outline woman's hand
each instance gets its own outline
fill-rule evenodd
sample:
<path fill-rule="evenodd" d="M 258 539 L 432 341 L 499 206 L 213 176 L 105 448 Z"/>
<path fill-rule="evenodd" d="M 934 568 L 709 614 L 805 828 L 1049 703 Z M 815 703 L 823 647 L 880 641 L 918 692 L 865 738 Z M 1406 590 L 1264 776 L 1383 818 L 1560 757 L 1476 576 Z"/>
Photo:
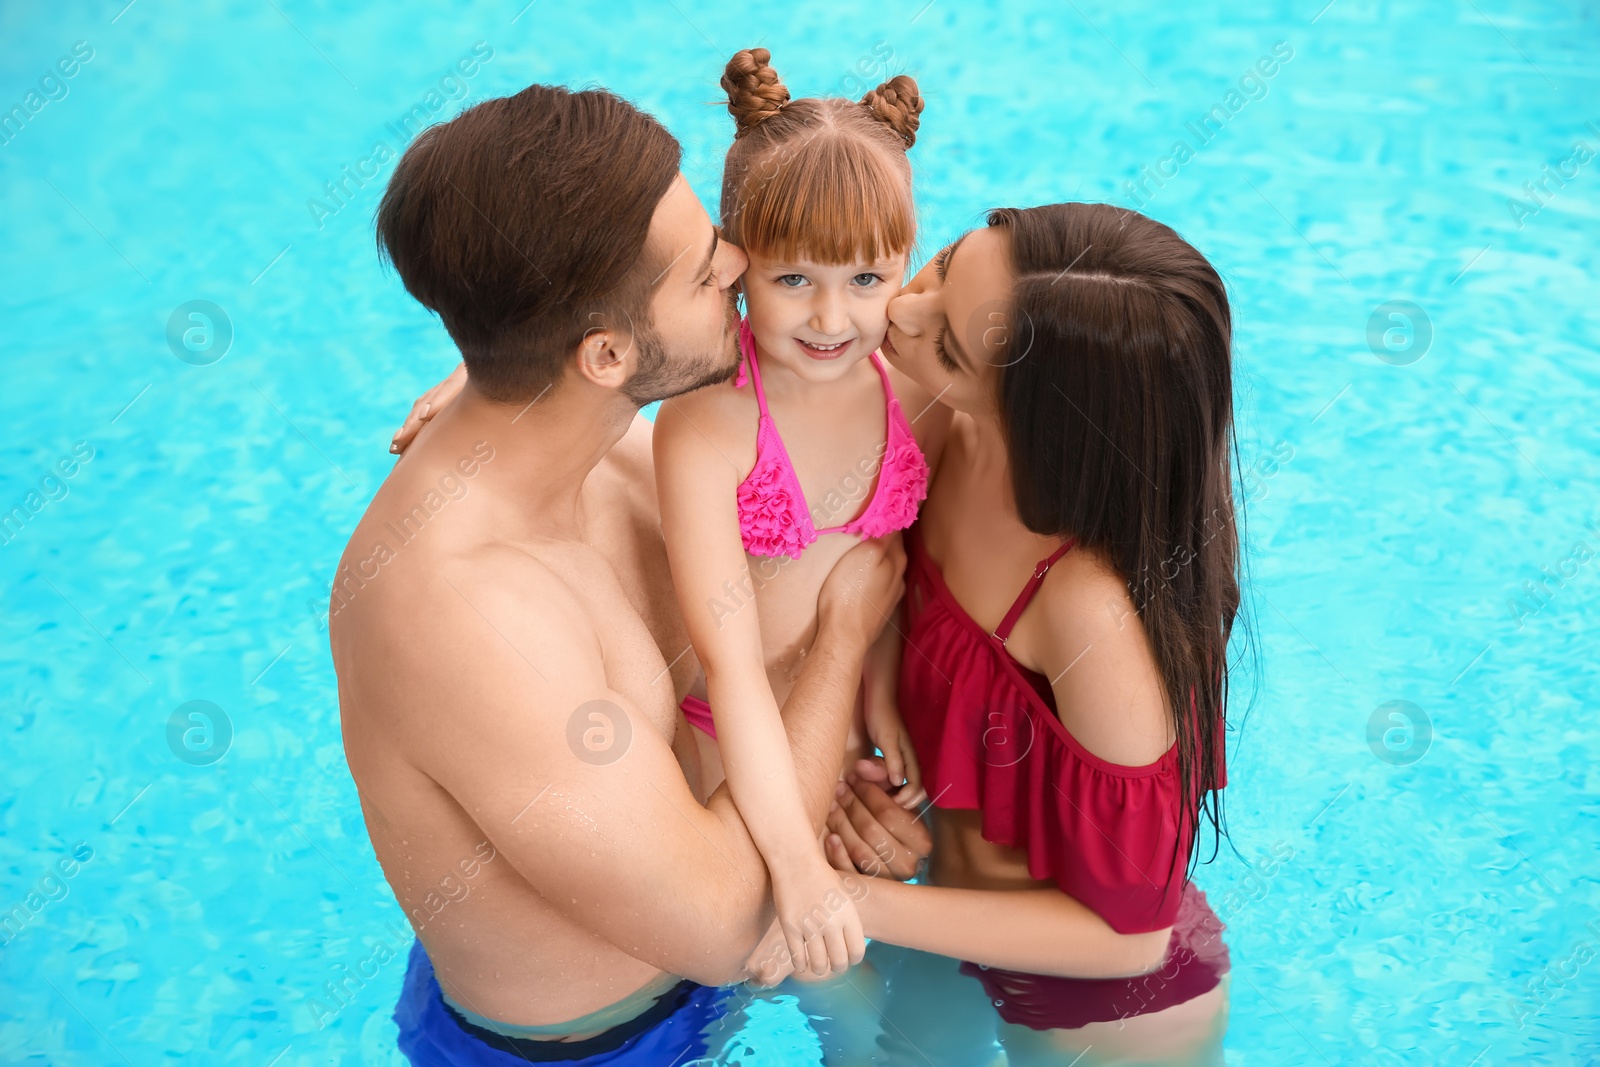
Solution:
<path fill-rule="evenodd" d="M 887 772 L 879 760 L 860 760 L 837 789 L 836 802 L 827 817 L 826 855 L 836 869 L 904 881 L 916 875 L 924 859 L 932 853 L 932 836 L 920 819 L 896 803 L 883 787 L 888 781 Z"/>
<path fill-rule="evenodd" d="M 467 373 L 463 361 L 445 379 L 419 397 L 414 403 L 410 412 L 392 439 L 390 451 L 395 454 L 401 454 L 415 437 L 425 422 L 442 409 L 462 391 L 467 379 Z"/>

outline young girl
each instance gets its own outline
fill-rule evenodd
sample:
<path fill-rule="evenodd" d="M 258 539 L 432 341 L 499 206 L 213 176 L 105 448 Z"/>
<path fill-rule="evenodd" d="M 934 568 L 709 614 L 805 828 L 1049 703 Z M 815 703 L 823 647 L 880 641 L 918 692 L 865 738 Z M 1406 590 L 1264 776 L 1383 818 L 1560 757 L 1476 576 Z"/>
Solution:
<path fill-rule="evenodd" d="M 694 692 L 682 703 L 688 721 L 717 741 L 731 793 L 768 865 L 781 929 L 798 968 L 821 976 L 860 961 L 865 946 L 855 905 L 819 847 L 803 810 L 779 711 L 815 636 L 817 591 L 836 561 L 861 538 L 894 534 L 914 521 L 942 430 L 930 394 L 888 367 L 877 350 L 887 330 L 887 303 L 899 290 L 916 229 L 907 149 L 914 141 L 922 105 L 913 79 L 899 75 L 857 101 L 789 97 L 762 48 L 736 53 L 722 77 L 738 132 L 726 158 L 721 207 L 723 233 L 750 256 L 742 287 L 748 316 L 741 326 L 743 362 L 735 380 L 664 402 L 655 423 L 654 444 L 663 533 L 684 620 L 704 671 L 706 697 Z M 918 792 L 916 765 L 894 701 L 897 631 L 888 626 L 869 666 L 860 711 L 869 740 L 883 751 L 892 781 L 906 800 Z M 851 755 L 871 752 L 857 733 Z"/>

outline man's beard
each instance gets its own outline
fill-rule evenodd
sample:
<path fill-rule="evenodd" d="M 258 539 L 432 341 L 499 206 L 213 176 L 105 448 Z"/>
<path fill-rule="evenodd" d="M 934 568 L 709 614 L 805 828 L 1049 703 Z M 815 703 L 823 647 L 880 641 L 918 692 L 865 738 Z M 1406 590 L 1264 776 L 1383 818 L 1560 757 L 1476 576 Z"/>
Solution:
<path fill-rule="evenodd" d="M 636 331 L 634 339 L 638 354 L 637 370 L 622 388 L 622 392 L 640 408 L 657 401 L 667 399 L 728 380 L 737 373 L 739 362 L 737 329 L 725 330 L 727 342 L 715 351 L 697 354 L 689 360 L 671 358 L 652 324 Z M 728 319 L 730 327 L 737 323 L 737 294 L 729 290 Z"/>

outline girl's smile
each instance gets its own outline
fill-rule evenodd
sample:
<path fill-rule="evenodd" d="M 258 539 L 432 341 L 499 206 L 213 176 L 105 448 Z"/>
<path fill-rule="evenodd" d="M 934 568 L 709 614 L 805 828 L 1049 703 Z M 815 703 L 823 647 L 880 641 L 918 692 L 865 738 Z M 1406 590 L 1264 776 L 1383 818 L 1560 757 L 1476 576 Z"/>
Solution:
<path fill-rule="evenodd" d="M 853 339 L 829 344 L 814 343 L 797 337 L 796 340 L 804 352 L 812 358 L 819 360 L 831 360 L 840 357 L 851 344 Z"/>

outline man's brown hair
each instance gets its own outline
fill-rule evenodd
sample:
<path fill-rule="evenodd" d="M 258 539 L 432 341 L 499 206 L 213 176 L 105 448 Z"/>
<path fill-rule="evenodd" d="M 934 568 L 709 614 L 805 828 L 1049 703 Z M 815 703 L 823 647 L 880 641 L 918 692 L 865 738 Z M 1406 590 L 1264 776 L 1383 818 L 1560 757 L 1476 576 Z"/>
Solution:
<path fill-rule="evenodd" d="M 681 145 L 658 121 L 609 91 L 534 85 L 512 96 L 488 100 L 422 132 L 400 159 L 375 217 L 380 256 L 394 266 L 411 295 L 438 315 L 463 356 L 473 386 L 492 399 L 514 402 L 531 400 L 559 380 L 564 363 L 591 328 L 648 329 L 650 295 L 664 270 L 660 251 L 645 249 L 651 218 L 680 170 Z"/>

